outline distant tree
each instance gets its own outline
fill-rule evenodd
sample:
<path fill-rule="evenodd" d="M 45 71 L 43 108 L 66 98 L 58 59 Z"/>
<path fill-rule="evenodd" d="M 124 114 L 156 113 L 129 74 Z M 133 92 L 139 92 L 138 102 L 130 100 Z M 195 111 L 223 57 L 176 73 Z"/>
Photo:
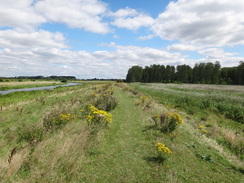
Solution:
<path fill-rule="evenodd" d="M 213 71 L 213 65 L 214 67 L 213 63 L 209 62 L 205 64 L 204 71 L 204 83 L 207 84 L 211 84 L 211 79 L 213 78 L 211 78 Z"/>
<path fill-rule="evenodd" d="M 237 68 L 237 83 L 240 85 L 244 85 L 244 62 L 242 61 L 240 61 L 240 63 L 238 67 Z"/>
<path fill-rule="evenodd" d="M 134 67 L 130 68 L 126 77 L 126 81 L 129 82 L 141 82 L 143 69 L 141 68 L 143 67 L 137 66 L 132 66 Z"/>
<path fill-rule="evenodd" d="M 176 68 L 177 72 L 176 73 L 176 81 L 184 83 L 190 83 L 192 79 L 192 68 L 190 66 L 186 65 L 178 65 Z"/>
<path fill-rule="evenodd" d="M 199 70 L 199 64 L 195 64 L 195 65 L 192 72 L 193 72 L 192 75 L 192 83 L 200 83 Z"/>
<path fill-rule="evenodd" d="M 170 83 L 172 78 L 172 70 L 170 65 L 167 65 L 165 71 L 165 81 L 166 83 Z"/>
<path fill-rule="evenodd" d="M 165 71 L 166 69 L 164 65 L 161 65 L 160 68 L 160 74 L 161 72 L 160 77 L 160 82 L 163 82 L 165 79 Z"/>
<path fill-rule="evenodd" d="M 216 61 L 214 65 L 213 64 L 213 69 L 211 75 L 211 84 L 219 84 L 220 80 L 220 73 L 221 67 L 220 62 Z"/>
<path fill-rule="evenodd" d="M 174 82 L 190 83 L 207 84 L 233 84 L 244 85 L 244 63 L 242 60 L 237 67 L 227 67 L 221 68 L 220 62 L 216 61 L 215 63 L 207 62 L 209 63 L 201 63 L 197 64 L 192 68 L 187 65 L 179 65 L 175 68 L 174 66 L 167 65 L 166 67 L 163 65 L 158 65 L 154 64 L 150 66 L 143 68 L 139 66 L 134 66 L 128 70 L 128 73 L 126 79 L 127 82 L 163 82 L 167 83 Z"/>
<path fill-rule="evenodd" d="M 144 82 L 152 82 L 150 80 L 151 70 L 147 65 L 143 70 L 142 77 L 141 81 Z"/>

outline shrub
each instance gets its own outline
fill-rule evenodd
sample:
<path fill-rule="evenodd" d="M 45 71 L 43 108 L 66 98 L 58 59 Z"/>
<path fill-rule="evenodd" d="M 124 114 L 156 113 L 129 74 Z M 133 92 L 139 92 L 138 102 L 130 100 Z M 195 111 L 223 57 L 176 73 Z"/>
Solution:
<path fill-rule="evenodd" d="M 203 125 L 199 125 L 198 129 L 197 127 L 197 131 L 198 131 L 203 134 L 209 133 L 208 132 Z"/>
<path fill-rule="evenodd" d="M 28 126 L 24 125 L 23 125 L 17 129 L 18 139 L 20 141 L 25 141 L 32 144 L 34 143 L 38 143 L 38 142 L 42 141 L 44 135 L 44 131 L 42 127 L 41 126 L 33 125 Z"/>
<path fill-rule="evenodd" d="M 161 115 L 157 114 L 152 117 L 153 120 L 156 126 L 159 126 L 163 132 L 168 133 L 170 133 L 176 129 L 176 127 L 183 124 L 183 121 L 181 117 L 178 113 L 167 112 L 162 114 Z"/>
<path fill-rule="evenodd" d="M 156 158 L 157 162 L 162 163 L 173 153 L 165 144 L 161 143 L 157 143 L 156 145 L 155 143 L 157 153 L 157 157 Z"/>
<path fill-rule="evenodd" d="M 167 154 L 167 155 L 171 155 L 172 153 L 172 152 L 169 148 L 165 146 L 166 145 L 162 143 L 158 143 L 155 145 L 157 150 L 161 155 L 161 152 Z"/>
<path fill-rule="evenodd" d="M 184 124 L 183 123 L 183 121 L 181 117 L 178 113 L 167 112 L 162 114 L 161 115 L 157 114 L 152 117 L 153 120 L 155 124 L 155 126 L 159 126 L 163 132 L 169 133 L 175 130 L 177 126 Z"/>
<path fill-rule="evenodd" d="M 43 125 L 46 130 L 58 129 L 59 128 L 63 126 L 74 119 L 76 117 L 72 114 L 66 112 L 68 111 L 53 110 L 55 111 L 53 111 L 45 116 L 43 120 Z"/>
<path fill-rule="evenodd" d="M 112 123 L 112 115 L 108 113 L 105 111 L 97 109 L 96 107 L 92 105 L 88 105 L 85 110 L 84 112 L 86 119 L 88 123 L 88 125 L 94 125 L 98 124 L 104 126 L 102 125 L 107 125 L 108 123 Z M 83 111 L 82 109 L 81 111 Z"/>
<path fill-rule="evenodd" d="M 93 93 L 89 95 L 89 100 L 92 105 L 101 110 L 107 111 L 111 111 L 112 110 L 118 105 L 118 101 L 113 95 L 114 92 L 111 86 L 112 85 L 105 85 L 101 87 L 103 88 L 98 88 L 98 93 L 93 92 Z"/>

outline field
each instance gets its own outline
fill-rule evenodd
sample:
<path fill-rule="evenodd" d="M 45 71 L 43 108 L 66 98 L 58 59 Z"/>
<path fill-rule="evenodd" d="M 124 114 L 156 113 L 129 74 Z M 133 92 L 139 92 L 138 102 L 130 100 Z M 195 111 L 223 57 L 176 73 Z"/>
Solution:
<path fill-rule="evenodd" d="M 130 84 L 107 82 L 89 82 L 82 85 L 59 88 L 49 91 L 39 91 L 12 93 L 0 97 L 0 182 L 67 182 L 143 182 L 147 183 L 152 182 L 223 182 L 238 183 L 244 181 L 243 150 L 243 138 L 244 86 L 236 86 L 153 84 L 146 84 L 134 83 Z"/>

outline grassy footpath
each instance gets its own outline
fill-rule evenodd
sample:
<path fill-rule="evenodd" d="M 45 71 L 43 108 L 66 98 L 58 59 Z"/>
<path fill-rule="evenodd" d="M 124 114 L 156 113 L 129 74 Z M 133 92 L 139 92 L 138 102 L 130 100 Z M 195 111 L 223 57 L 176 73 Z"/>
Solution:
<path fill-rule="evenodd" d="M 160 180 L 156 177 L 152 178 L 150 174 L 153 170 L 152 169 L 144 158 L 149 155 L 149 151 L 151 150 L 146 148 L 149 147 L 151 142 L 146 140 L 144 134 L 142 133 L 143 127 L 143 117 L 142 112 L 135 108 L 132 96 L 125 95 L 121 90 L 116 90 L 116 96 L 120 102 L 116 109 L 112 113 L 114 121 L 101 139 L 91 150 L 90 155 L 85 162 L 81 177 L 83 182 L 157 182 Z"/>

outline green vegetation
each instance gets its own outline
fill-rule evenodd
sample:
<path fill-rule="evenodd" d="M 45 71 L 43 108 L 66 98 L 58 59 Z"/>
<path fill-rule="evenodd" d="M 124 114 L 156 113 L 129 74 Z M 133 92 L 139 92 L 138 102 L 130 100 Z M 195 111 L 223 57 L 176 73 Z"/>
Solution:
<path fill-rule="evenodd" d="M 240 85 L 244 85 L 244 62 L 241 61 L 238 67 L 234 67 L 226 68 L 221 68 L 220 63 L 216 61 L 214 64 L 210 62 L 206 63 L 195 64 L 193 68 L 187 65 L 178 65 L 177 67 L 168 65 L 167 66 L 161 65 L 151 65 L 150 67 L 146 66 L 145 68 L 138 66 L 134 66 L 129 69 L 126 79 L 127 82 L 139 82 L 150 83 L 154 82 L 165 83 L 186 83 L 209 84 L 227 84 Z"/>
<path fill-rule="evenodd" d="M 194 118 L 192 119 L 197 121 L 191 125 L 195 128 L 200 130 L 202 132 L 207 129 L 199 128 L 199 125 L 204 124 L 208 127 L 208 136 L 215 140 L 221 145 L 223 145 L 231 151 L 235 153 L 240 159 L 243 159 L 244 148 L 243 143 L 244 115 L 244 100 L 243 96 L 244 92 L 244 88 L 241 86 L 235 88 L 232 86 L 225 87 L 221 90 L 219 86 L 215 86 L 216 88 L 214 91 L 214 85 L 197 85 L 165 84 L 137 84 L 130 84 L 137 90 L 149 95 L 165 106 L 186 112 L 189 116 Z M 197 87 L 202 86 L 201 90 Z M 206 87 L 212 87 L 211 90 Z"/>
<path fill-rule="evenodd" d="M 164 100 L 151 91 L 161 91 L 163 85 L 157 85 L 158 89 L 153 89 L 153 85 L 132 84 L 131 87 L 124 83 L 88 82 L 86 84 L 55 89 L 51 91 L 40 91 L 13 93 L 2 96 L 0 102 L 1 109 L 0 138 L 0 179 L 4 182 L 87 182 L 203 182 L 243 182 L 243 165 L 240 148 L 242 147 L 243 137 L 240 131 L 244 124 L 226 119 L 220 114 L 216 116 L 206 108 L 203 113 L 197 111 L 193 114 L 184 113 L 183 108 L 174 108 L 169 99 L 164 105 L 157 103 Z M 185 89 L 174 85 L 174 91 L 180 92 Z M 243 97 L 243 92 L 235 92 L 234 97 Z M 197 94 L 205 94 L 203 89 Z M 223 123 L 217 121 L 223 119 Z M 191 93 L 196 93 L 196 89 Z M 208 115 L 203 115 L 206 111 Z"/>

